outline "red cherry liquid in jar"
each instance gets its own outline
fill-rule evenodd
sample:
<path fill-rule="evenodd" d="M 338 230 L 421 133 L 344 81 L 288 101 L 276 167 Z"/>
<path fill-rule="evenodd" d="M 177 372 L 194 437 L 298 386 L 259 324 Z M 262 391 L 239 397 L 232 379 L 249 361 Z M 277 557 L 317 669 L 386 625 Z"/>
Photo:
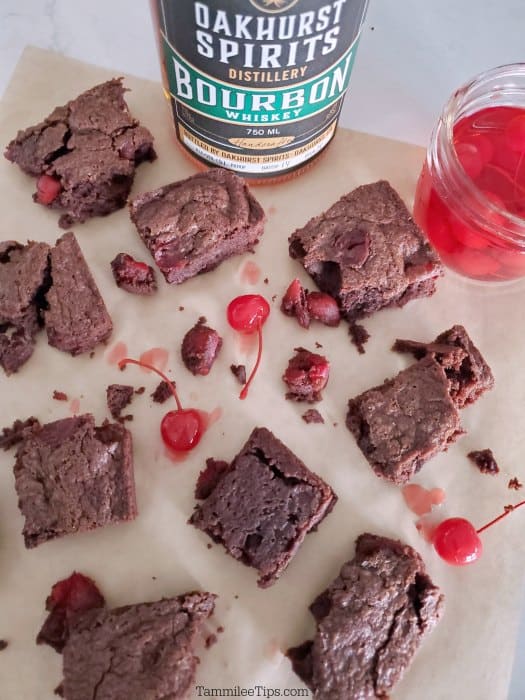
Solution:
<path fill-rule="evenodd" d="M 446 265 L 464 276 L 483 281 L 507 281 L 525 276 L 525 64 L 515 64 L 487 72 L 456 92 L 447 104 L 434 132 L 417 188 L 414 207 L 414 218 L 424 231 Z"/>

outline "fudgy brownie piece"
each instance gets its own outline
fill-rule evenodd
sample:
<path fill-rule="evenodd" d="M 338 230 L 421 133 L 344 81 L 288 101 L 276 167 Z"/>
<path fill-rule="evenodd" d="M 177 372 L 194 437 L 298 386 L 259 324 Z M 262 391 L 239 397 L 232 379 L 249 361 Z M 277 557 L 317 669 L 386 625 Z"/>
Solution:
<path fill-rule="evenodd" d="M 282 378 L 289 390 L 285 395 L 287 399 L 297 401 L 316 402 L 322 399 L 321 391 L 326 387 L 329 377 L 330 364 L 326 357 L 300 347 L 294 349 L 296 354 L 290 359 Z"/>
<path fill-rule="evenodd" d="M 265 219 L 263 209 L 250 192 L 243 179 L 231 172 L 216 168 L 135 197 L 130 203 L 130 215 L 142 239 L 168 283 L 178 284 L 196 275 L 213 269 L 230 256 L 252 250 L 263 232 Z"/>
<path fill-rule="evenodd" d="M 420 343 L 408 340 L 397 339 L 392 349 L 402 352 L 411 352 L 417 359 L 428 354 L 434 355 L 436 359 L 444 368 L 450 383 L 450 393 L 457 406 L 461 408 L 468 404 L 474 403 L 484 392 L 492 388 L 494 384 L 494 378 L 490 368 L 468 334 L 465 328 L 460 325 L 455 325 L 451 328 L 443 332 L 431 343 Z"/>
<path fill-rule="evenodd" d="M 111 262 L 112 272 L 117 286 L 130 293 L 141 295 L 153 295 L 157 290 L 157 285 L 153 268 L 145 263 L 137 261 L 129 254 L 119 253 Z"/>
<path fill-rule="evenodd" d="M 436 625 L 442 614 L 444 597 L 430 579 L 420 556 L 413 548 L 398 541 L 366 533 L 357 538 L 355 558 L 344 564 L 338 577 L 309 607 L 317 623 L 315 638 L 287 651 L 295 672 L 309 686 L 317 700 L 340 700 L 386 698 L 409 666 L 423 639 Z"/>
<path fill-rule="evenodd" d="M 63 652 L 63 687 L 65 700 L 139 700 L 181 700 L 188 697 L 189 690 L 193 687 L 198 660 L 194 652 L 195 639 L 205 621 L 213 613 L 215 596 L 209 593 L 195 592 L 181 596 L 149 603 L 131 605 L 110 610 L 104 609 L 92 610 L 77 617 Z"/>
<path fill-rule="evenodd" d="M 117 384 L 110 384 L 106 390 L 106 395 L 107 405 L 112 417 L 116 420 L 116 419 L 120 418 L 122 410 L 131 403 L 135 391 L 133 386 Z"/>
<path fill-rule="evenodd" d="M 28 242 L 26 246 L 13 241 L 0 242 L 0 364 L 8 375 L 15 372 L 29 359 L 33 352 L 37 334 L 40 329 L 39 309 L 41 293 L 49 282 L 48 278 L 49 256 L 50 247 L 44 243 Z"/>
<path fill-rule="evenodd" d="M 46 296 L 48 307 L 44 314 L 49 344 L 61 350 L 75 355 L 90 351 L 110 336 L 113 327 L 112 321 L 73 232 L 68 232 L 61 237 L 51 251 L 51 267 L 52 285 Z"/>
<path fill-rule="evenodd" d="M 15 139 L 9 143 L 4 154 L 7 159 L 19 165 L 22 170 L 30 175 L 38 177 L 37 192 L 34 196 L 35 201 L 64 211 L 59 221 L 60 227 L 67 228 L 74 222 L 82 222 L 91 217 L 108 214 L 124 206 L 133 182 L 136 166 L 146 160 L 155 159 L 152 134 L 133 118 L 124 99 L 125 90 L 120 79 L 114 79 L 90 89 L 62 107 L 57 107 L 43 122 L 18 133 Z"/>
<path fill-rule="evenodd" d="M 14 468 L 15 485 L 19 500 L 19 507 L 25 519 L 23 531 L 26 547 L 31 548 L 49 540 L 74 532 L 93 529 L 111 523 L 132 520 L 137 514 L 133 468 L 132 443 L 131 434 L 119 424 L 108 423 L 96 428 L 91 413 L 52 422 L 30 432 L 19 447 Z"/>
<path fill-rule="evenodd" d="M 359 187 L 343 197 L 322 215 L 313 218 L 302 228 L 295 231 L 289 239 L 289 251 L 292 258 L 298 259 L 317 284 L 321 290 L 337 299 L 343 316 L 350 322 L 369 315 L 383 307 L 402 306 L 413 298 L 428 296 L 434 294 L 436 279 L 444 273 L 438 258 L 426 241 L 423 234 L 414 222 L 402 200 L 388 182 L 380 181 Z"/>
<path fill-rule="evenodd" d="M 498 474 L 500 470 L 496 460 L 491 449 L 487 448 L 482 450 L 477 450 L 469 452 L 467 456 L 477 467 L 481 473 L 496 475 Z"/>
<path fill-rule="evenodd" d="M 183 362 L 187 369 L 194 375 L 206 376 L 210 371 L 213 364 L 222 346 L 222 339 L 217 331 L 207 326 L 202 317 L 184 336 L 181 348 L 181 353 Z"/>
<path fill-rule="evenodd" d="M 443 368 L 431 357 L 425 357 L 383 384 L 368 390 L 349 401 L 346 422 L 347 426 L 354 436 L 362 452 L 377 475 L 398 484 L 408 482 L 425 462 L 440 451 L 444 450 L 464 432 L 461 427 L 459 413 L 449 394 L 449 383 Z"/>
<path fill-rule="evenodd" d="M 199 476 L 198 495 L 206 494 L 203 502 L 197 506 L 189 522 L 205 532 L 215 541 L 222 544 L 230 555 L 259 571 L 259 586 L 268 587 L 276 581 L 297 551 L 305 536 L 318 525 L 331 510 L 337 499 L 331 488 L 316 475 L 266 428 L 255 428 L 244 446 L 230 465 L 226 467 L 224 462 L 209 460 L 205 472 Z M 207 478 L 209 469 L 213 473 Z"/>

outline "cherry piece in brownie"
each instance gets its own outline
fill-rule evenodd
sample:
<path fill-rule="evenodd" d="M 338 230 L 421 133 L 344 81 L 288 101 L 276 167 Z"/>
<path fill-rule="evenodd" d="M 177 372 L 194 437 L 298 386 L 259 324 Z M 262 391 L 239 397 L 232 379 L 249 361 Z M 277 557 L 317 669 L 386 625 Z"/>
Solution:
<path fill-rule="evenodd" d="M 198 495 L 207 495 L 202 503 L 197 506 L 189 522 L 205 532 L 215 541 L 222 544 L 233 557 L 258 570 L 260 577 L 258 583 L 260 587 L 267 587 L 275 583 L 297 551 L 306 535 L 317 526 L 331 510 L 337 498 L 331 488 L 315 474 L 266 428 L 255 428 L 244 446 L 228 467 L 222 462 L 209 460 L 207 466 L 213 472 L 207 480 L 206 470 L 199 478 Z"/>
<path fill-rule="evenodd" d="M 453 443 L 463 432 L 458 411 L 449 394 L 449 383 L 443 368 L 431 357 L 425 357 L 383 384 L 368 390 L 349 401 L 346 422 L 347 426 L 354 436 L 362 452 L 377 475 L 398 484 L 408 482 L 427 460 Z"/>
<path fill-rule="evenodd" d="M 209 327 L 205 324 L 205 320 L 202 317 L 184 336 L 181 348 L 181 353 L 183 362 L 187 369 L 194 375 L 206 376 L 210 371 L 213 364 L 222 346 L 222 339 L 216 330 Z"/>
<path fill-rule="evenodd" d="M 282 378 L 287 385 L 289 390 L 286 394 L 286 398 L 297 401 L 316 402 L 322 399 L 321 391 L 326 387 L 329 377 L 329 373 L 330 367 L 329 362 L 325 356 L 311 352 L 301 347 L 295 349 L 295 354 L 290 360 Z"/>
<path fill-rule="evenodd" d="M 6 148 L 5 157 L 20 166 L 23 171 L 38 178 L 35 201 L 64 212 L 58 221 L 61 228 L 67 228 L 75 222 L 82 222 L 91 217 L 109 214 L 125 205 L 133 182 L 136 166 L 155 157 L 152 134 L 132 117 L 124 98 L 125 89 L 121 79 L 114 79 L 89 89 L 62 107 L 57 107 L 43 122 L 18 133 Z"/>
<path fill-rule="evenodd" d="M 114 278 L 117 286 L 132 294 L 145 295 L 153 295 L 157 290 L 157 285 L 153 268 L 145 263 L 136 260 L 128 254 L 120 253 L 111 261 L 111 266 Z"/>
<path fill-rule="evenodd" d="M 90 351 L 110 336 L 113 327 L 111 318 L 75 237 L 70 231 L 61 237 L 51 251 L 51 267 L 52 285 L 46 295 L 46 299 L 48 307 L 44 314 L 49 344 L 63 351 L 76 355 Z"/>
<path fill-rule="evenodd" d="M 30 548 L 64 535 L 80 531 L 89 530 L 112 523 L 133 520 L 137 514 L 134 478 L 131 434 L 120 425 L 108 423 L 96 428 L 91 413 L 48 423 L 29 432 L 18 449 L 14 468 L 15 484 L 21 512 L 25 519 L 23 533 L 26 547 Z"/>
<path fill-rule="evenodd" d="M 402 200 L 388 182 L 381 181 L 359 187 L 343 197 L 324 213 L 312 219 L 302 228 L 295 231 L 289 239 L 289 251 L 292 258 L 298 259 L 322 291 L 337 299 L 342 314 L 350 323 L 385 307 L 402 306 L 413 298 L 429 296 L 434 293 L 437 278 L 443 274 L 443 268 L 421 231 L 414 222 Z"/>
<path fill-rule="evenodd" d="M 196 275 L 213 269 L 229 257 L 252 250 L 263 232 L 265 219 L 262 208 L 250 192 L 242 178 L 226 170 L 215 168 L 135 197 L 130 204 L 130 215 L 141 237 L 168 283 L 178 284 Z"/>
<path fill-rule="evenodd" d="M 50 247 L 45 243 L 28 242 L 26 246 L 13 241 L 0 242 L 0 365 L 8 375 L 17 371 L 32 355 L 36 340 L 36 336 L 41 327 L 39 309 L 41 294 L 48 282 L 49 255 Z"/>
<path fill-rule="evenodd" d="M 486 391 L 491 389 L 494 385 L 494 378 L 489 366 L 469 336 L 465 328 L 460 325 L 456 325 L 438 335 L 432 343 L 423 343 L 415 341 L 398 339 L 394 344 L 393 349 L 399 352 L 408 352 L 412 354 L 418 359 L 427 355 L 432 355 L 444 368 L 450 383 L 450 394 L 456 405 L 460 408 L 473 403 Z"/>
<path fill-rule="evenodd" d="M 317 700 L 339 700 L 387 698 L 408 667 L 426 635 L 432 631 L 442 615 L 444 598 L 427 574 L 423 561 L 413 548 L 395 540 L 366 533 L 357 538 L 355 558 L 344 564 L 338 577 L 309 607 L 318 627 L 314 639 L 288 650 L 287 654 L 297 675 L 309 686 Z"/>
<path fill-rule="evenodd" d="M 129 700 L 182 700 L 188 697 L 190 689 L 194 689 L 195 672 L 199 659 L 195 656 L 196 636 L 202 632 L 205 621 L 213 614 L 215 595 L 203 592 L 195 592 L 154 602 L 131 605 L 110 610 L 101 608 L 84 613 L 76 618 L 63 651 L 63 688 L 65 700 Z"/>

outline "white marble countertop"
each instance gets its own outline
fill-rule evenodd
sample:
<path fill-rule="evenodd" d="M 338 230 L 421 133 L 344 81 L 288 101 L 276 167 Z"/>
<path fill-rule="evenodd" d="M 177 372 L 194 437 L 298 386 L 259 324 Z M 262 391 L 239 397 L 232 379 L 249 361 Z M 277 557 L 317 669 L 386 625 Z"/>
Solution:
<path fill-rule="evenodd" d="M 454 89 L 478 72 L 505 63 L 524 61 L 525 2 L 520 0 L 417 0 L 370 0 L 370 7 L 351 80 L 350 94 L 344 106 L 341 121 L 343 126 L 426 146 L 433 125 L 446 99 Z M 159 79 L 159 68 L 147 0 L 0 0 L 0 95 L 4 91 L 23 48 L 28 44 L 56 50 L 72 57 L 150 79 Z M 525 668 L 519 661 L 525 653 L 525 620 L 524 616 L 509 700 L 522 700 L 525 696 Z M 481 698 L 466 698 L 463 700 L 486 700 Z"/>

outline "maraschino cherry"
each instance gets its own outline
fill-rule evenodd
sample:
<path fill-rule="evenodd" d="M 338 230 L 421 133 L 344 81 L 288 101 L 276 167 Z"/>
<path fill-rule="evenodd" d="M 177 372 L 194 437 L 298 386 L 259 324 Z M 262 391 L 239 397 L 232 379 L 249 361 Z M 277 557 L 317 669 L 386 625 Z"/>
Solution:
<path fill-rule="evenodd" d="M 178 397 L 174 383 L 162 372 L 150 364 L 130 358 L 125 358 L 119 361 L 118 365 L 121 370 L 128 364 L 133 364 L 152 371 L 161 377 L 168 385 L 177 405 L 177 409 L 166 413 L 161 422 L 160 431 L 163 442 L 171 449 L 180 452 L 186 452 L 195 448 L 199 442 L 204 431 L 204 426 L 200 413 L 195 409 L 184 409 Z"/>
<path fill-rule="evenodd" d="M 234 298 L 229 304 L 227 308 L 227 316 L 228 322 L 233 329 L 246 334 L 258 333 L 258 352 L 256 362 L 248 379 L 239 396 L 240 399 L 245 399 L 248 393 L 249 387 L 256 373 L 260 363 L 262 352 L 263 343 L 262 336 L 262 327 L 266 320 L 270 312 L 270 307 L 265 298 L 260 295 L 254 294 L 249 294 Z"/>
<path fill-rule="evenodd" d="M 42 174 L 37 181 L 37 187 L 36 200 L 40 203 L 45 205 L 49 204 L 55 200 L 61 190 L 61 186 L 60 181 L 56 178 L 46 174 Z"/>
<path fill-rule="evenodd" d="M 459 566 L 474 562 L 481 556 L 483 549 L 482 541 L 479 535 L 484 531 L 508 515 L 514 510 L 525 504 L 525 500 L 513 505 L 506 506 L 504 512 L 477 530 L 467 519 L 457 517 L 449 518 L 441 522 L 434 531 L 432 542 L 438 554 L 449 564 Z"/>

